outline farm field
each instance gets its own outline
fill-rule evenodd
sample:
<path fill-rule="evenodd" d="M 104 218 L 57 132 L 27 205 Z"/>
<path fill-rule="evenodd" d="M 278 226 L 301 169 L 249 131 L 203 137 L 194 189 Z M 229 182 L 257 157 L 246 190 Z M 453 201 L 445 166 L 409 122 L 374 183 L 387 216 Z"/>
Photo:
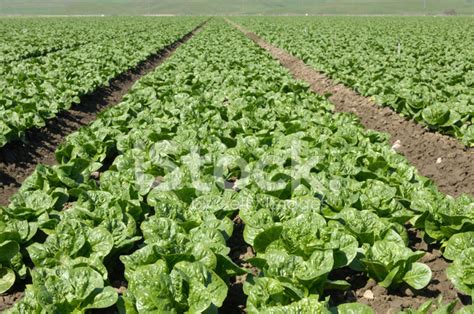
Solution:
<path fill-rule="evenodd" d="M 474 146 L 474 44 L 471 39 L 474 35 L 474 21 L 471 17 L 459 18 L 410 18 L 388 17 L 367 19 L 360 17 L 343 18 L 335 17 L 303 18 L 264 18 L 240 18 L 234 19 L 248 29 L 256 33 L 269 42 L 288 51 L 316 69 L 354 89 L 362 95 L 374 97 L 378 103 L 391 107 L 402 115 L 416 120 L 432 129 L 455 136 L 467 146 Z"/>
<path fill-rule="evenodd" d="M 116 18 L 103 20 L 97 19 L 89 19 L 85 21 L 70 19 L 54 20 L 59 26 L 43 20 L 7 19 L 0 24 L 0 30 L 7 40 L 2 43 L 0 58 L 0 147 L 11 141 L 22 137 L 25 131 L 33 127 L 41 127 L 45 125 L 45 121 L 54 117 L 61 110 L 68 109 L 74 104 L 80 102 L 80 97 L 93 91 L 98 87 L 106 84 L 112 78 L 134 66 L 151 54 L 168 45 L 192 30 L 204 19 L 198 18 L 180 19 L 164 18 L 158 22 L 150 18 L 137 20 Z"/>
<path fill-rule="evenodd" d="M 50 25 L 43 19 L 0 19 L 1 35 L 16 39 L 2 46 L 2 79 L 13 87 L 0 89 L 1 119 L 16 136 L 5 135 L 5 153 L 20 141 L 23 131 L 48 129 L 47 121 L 72 107 L 80 107 L 85 96 L 164 49 L 172 47 L 153 71 L 140 76 L 118 104 L 109 106 L 84 127 L 69 133 L 50 154 L 56 160 L 50 164 L 39 164 L 26 180 L 17 183 L 16 192 L 0 208 L 0 311 L 7 313 L 407 313 L 472 313 L 474 292 L 474 192 L 467 183 L 448 195 L 440 191 L 441 180 L 425 178 L 391 142 L 389 134 L 364 128 L 356 114 L 338 111 L 327 95 L 316 94 L 308 83 L 295 79 L 294 74 L 241 30 L 242 26 L 296 55 L 312 67 L 316 60 L 335 60 L 328 74 L 360 77 L 346 61 L 347 48 L 323 27 L 352 26 L 364 35 L 362 21 L 352 18 L 299 19 L 171 17 L 60 18 Z M 444 51 L 460 64 L 456 73 L 449 72 L 432 81 L 434 58 L 416 60 L 416 55 L 399 60 L 399 67 L 408 71 L 408 58 L 428 76 L 423 85 L 436 91 L 431 96 L 439 102 L 414 109 L 400 96 L 400 106 L 416 118 L 429 108 L 434 113 L 448 106 L 448 117 L 459 116 L 452 124 L 429 124 L 436 132 L 425 132 L 465 146 L 456 158 L 474 162 L 469 135 L 473 121 L 471 80 L 472 64 L 468 42 L 461 41 L 465 18 L 436 22 L 422 18 L 408 18 L 405 23 L 420 23 L 426 39 L 430 29 L 446 29 L 446 36 L 455 38 L 465 58 L 433 44 L 430 49 Z M 366 27 L 385 34 L 403 23 L 400 17 L 383 27 L 378 18 L 367 18 Z M 381 48 L 380 59 L 372 58 L 372 65 L 380 71 L 396 71 L 393 63 L 380 61 L 388 52 Z M 323 45 L 303 45 L 309 33 L 326 38 L 327 51 L 313 50 Z M 356 55 L 363 59 L 371 54 L 370 39 L 360 39 Z M 364 88 L 386 88 L 382 73 L 379 81 L 367 75 Z M 41 122 L 12 127 L 13 115 L 21 121 L 31 113 Z M 422 93 L 415 84 L 406 87 L 411 95 Z M 378 35 L 380 46 L 387 42 L 386 36 Z M 25 113 L 26 104 L 35 104 L 34 109 Z M 448 23 L 457 31 L 447 34 Z"/>

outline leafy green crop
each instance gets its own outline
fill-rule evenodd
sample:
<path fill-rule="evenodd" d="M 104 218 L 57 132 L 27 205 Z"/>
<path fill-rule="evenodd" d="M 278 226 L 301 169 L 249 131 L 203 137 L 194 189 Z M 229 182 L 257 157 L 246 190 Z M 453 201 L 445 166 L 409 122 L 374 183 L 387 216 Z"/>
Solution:
<path fill-rule="evenodd" d="M 33 222 L 31 223 L 27 221 L 13 219 L 9 219 L 5 213 L 4 214 L 0 208 L 0 294 L 10 289 L 15 282 L 17 277 L 24 279 L 27 275 L 27 268 L 23 261 L 22 255 L 20 251 L 20 247 L 29 241 L 35 234 L 38 226 Z"/>
<path fill-rule="evenodd" d="M 443 304 L 442 295 L 435 300 L 430 300 L 425 302 L 416 309 L 407 309 L 398 313 L 399 314 L 424 314 L 433 313 L 437 314 L 448 313 L 454 313 L 454 309 L 458 300 L 455 300 L 445 304 Z M 455 313 L 469 313 L 470 307 L 472 306 L 465 306 Z"/>
<path fill-rule="evenodd" d="M 62 24 L 49 24 L 45 26 L 48 31 L 60 33 L 56 36 L 65 36 L 65 40 L 72 39 L 72 46 L 61 49 L 52 48 L 52 53 L 41 56 L 15 61 L 0 63 L 0 147 L 13 140 L 21 138 L 26 130 L 33 127 L 43 127 L 48 119 L 55 117 L 60 111 L 65 110 L 80 102 L 80 97 L 90 93 L 101 86 L 106 86 L 111 79 L 133 67 L 150 55 L 179 39 L 198 25 L 202 18 L 165 18 L 161 19 L 135 18 L 125 21 L 120 18 L 98 20 L 92 19 L 89 23 L 76 25 L 76 31 L 64 30 Z M 15 28 L 9 29 L 9 22 L 3 22 L 0 27 L 6 28 L 7 36 L 15 37 Z M 14 25 L 19 22 L 14 19 L 8 19 Z M 85 33 L 81 31 L 83 27 L 89 30 Z M 76 39 L 76 32 L 82 34 Z M 26 27 L 34 27 L 26 22 Z M 29 35 L 21 35 L 20 40 Z M 4 58 L 9 59 L 8 51 Z M 37 43 L 40 52 L 41 43 Z M 14 40 L 12 46 L 17 45 Z"/>
<path fill-rule="evenodd" d="M 19 246 L 17 242 L 10 240 L 4 240 L 0 244 L 0 250 L 1 256 L 0 261 L 1 265 L 0 272 L 0 292 L 4 292 L 8 290 L 14 284 L 15 280 L 15 274 L 12 268 L 13 258 L 19 254 Z"/>
<path fill-rule="evenodd" d="M 421 289 L 428 285 L 431 279 L 431 271 L 429 267 L 421 263 L 415 262 L 425 254 L 424 252 L 413 252 L 402 243 L 384 240 L 375 242 L 372 246 L 365 251 L 361 262 L 366 268 L 369 275 L 377 280 L 381 286 L 387 287 L 399 284 L 404 282 L 415 289 Z"/>
<path fill-rule="evenodd" d="M 449 279 L 453 282 L 455 287 L 460 291 L 474 298 L 474 231 L 469 231 L 471 232 L 460 233 L 453 235 L 446 244 L 443 256 L 449 260 L 453 260 L 453 264 L 448 267 L 447 274 Z"/>
<path fill-rule="evenodd" d="M 112 35 L 109 31 L 105 29 L 101 32 L 97 32 L 97 28 L 104 28 L 104 26 L 109 24 L 109 19 L 92 18 L 86 19 L 53 18 L 49 19 L 35 18 L 24 19 L 11 18 L 0 21 L 0 32 L 2 32 L 2 41 L 0 44 L 0 64 L 4 64 L 15 61 L 41 56 L 53 52 L 65 49 L 76 48 L 80 46 L 96 40 L 103 40 Z M 104 35 L 109 35 L 105 37 L 100 37 Z"/>
<path fill-rule="evenodd" d="M 18 242 L 24 261 L 32 261 L 32 284 L 11 312 L 81 311 L 113 304 L 120 310 L 132 313 L 159 312 L 216 312 L 224 303 L 232 276 L 245 276 L 244 292 L 248 295 L 247 309 L 250 313 L 267 312 L 271 313 L 304 312 L 373 313 L 362 304 L 344 304 L 332 309 L 323 295 L 327 289 L 348 289 L 346 280 L 331 280 L 331 276 L 343 267 L 350 267 L 391 287 L 406 282 L 418 290 L 430 280 L 430 270 L 418 261 L 422 254 L 409 249 L 405 224 L 418 224 L 422 228 L 438 221 L 437 204 L 444 203 L 446 209 L 465 213 L 468 196 L 453 199 L 439 193 L 430 181 L 418 175 L 414 167 L 389 147 L 386 135 L 364 129 L 351 114 L 334 114 L 330 103 L 310 91 L 307 85 L 294 80 L 288 72 L 247 38 L 220 20 L 213 20 L 155 71 L 141 79 L 121 103 L 103 112 L 96 121 L 69 136 L 56 152 L 58 165 L 39 166 L 0 214 L 1 222 L 20 221 L 32 230 Z M 254 267 L 252 273 L 233 262 L 229 245 L 237 215 L 244 223 L 243 238 L 256 254 L 245 262 Z M 57 276 L 74 274 L 79 267 L 90 279 L 80 290 L 73 282 L 66 288 L 68 299 L 52 295 L 64 284 L 62 279 L 48 281 L 38 274 Z M 116 301 L 111 289 L 112 276 L 122 263 L 127 287 Z M 450 232 L 441 234 L 435 241 L 448 243 L 457 223 Z M 11 262 L 4 267 L 17 271 Z"/>
<path fill-rule="evenodd" d="M 458 257 L 454 260 L 452 265 L 447 269 L 447 274 L 449 279 L 453 282 L 455 287 L 461 292 L 474 297 L 474 247 L 470 247 L 462 251 Z"/>
<path fill-rule="evenodd" d="M 38 268 L 32 271 L 33 284 L 28 286 L 25 292 L 25 298 L 13 308 L 12 313 L 37 313 L 41 311 L 51 313 L 83 313 L 88 309 L 98 309 L 110 307 L 117 302 L 118 296 L 114 288 L 108 286 L 104 286 L 104 281 L 102 275 L 92 268 L 86 265 L 77 264 L 75 265 L 62 266 L 50 269 L 42 268 Z"/>
<path fill-rule="evenodd" d="M 455 18 L 429 17 L 373 17 L 369 18 L 365 17 L 269 18 L 253 18 L 233 18 L 247 29 L 254 31 L 268 41 L 286 50 L 322 72 L 354 89 L 362 95 L 374 97 L 378 103 L 391 107 L 402 115 L 411 118 L 443 133 L 455 136 L 467 146 L 474 146 L 474 78 L 473 74 L 474 56 L 472 42 L 465 38 L 473 36 L 474 23 L 470 17 Z"/>
<path fill-rule="evenodd" d="M 120 257 L 125 266 L 125 276 L 129 283 L 128 289 L 124 299 L 125 308 L 127 312 L 136 313 L 155 311 L 162 312 L 202 312 L 212 308 L 216 309 L 221 306 L 227 295 L 227 284 L 222 278 L 227 280 L 229 276 L 246 273 L 236 266 L 227 256 L 230 250 L 225 243 L 233 232 L 233 222 L 224 215 L 221 220 L 215 217 L 216 212 L 207 211 L 207 206 L 201 206 L 199 198 L 195 199 L 189 206 L 172 193 L 151 191 L 149 195 L 158 206 L 172 210 L 157 211 L 156 215 L 149 218 L 141 224 L 145 245 L 130 255 Z"/>

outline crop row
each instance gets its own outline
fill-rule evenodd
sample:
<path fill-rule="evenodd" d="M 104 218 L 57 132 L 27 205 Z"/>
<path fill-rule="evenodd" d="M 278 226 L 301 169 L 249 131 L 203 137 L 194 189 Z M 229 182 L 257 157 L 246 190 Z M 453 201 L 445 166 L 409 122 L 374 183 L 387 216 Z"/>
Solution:
<path fill-rule="evenodd" d="M 319 17 L 315 18 L 244 18 L 234 19 L 266 40 L 298 57 L 316 69 L 321 71 L 351 87 L 364 96 L 373 96 L 378 103 L 391 107 L 404 116 L 411 118 L 441 132 L 455 136 L 467 146 L 474 146 L 474 56 L 472 42 L 468 38 L 473 36 L 474 23 L 471 18 L 375 18 Z"/>
<path fill-rule="evenodd" d="M 68 19 L 63 18 L 53 19 L 2 19 L 0 22 L 0 32 L 2 39 L 0 46 L 0 63 L 7 63 L 24 59 L 41 56 L 45 54 L 63 49 L 72 48 L 89 42 L 98 34 L 96 26 L 90 25 L 102 21 L 99 19 L 94 20 Z"/>
<path fill-rule="evenodd" d="M 224 303 L 230 278 L 239 275 L 248 277 L 244 286 L 248 313 L 329 312 L 329 302 L 322 297 L 326 289 L 347 289 L 348 282 L 330 280 L 329 275 L 346 266 L 364 273 L 386 287 L 405 283 L 417 290 L 426 286 L 432 277 L 430 269 L 418 261 L 424 253 L 410 250 L 405 224 L 410 223 L 426 231 L 426 239 L 444 243 L 446 257 L 455 260 L 448 274 L 460 292 L 472 294 L 469 260 L 473 259 L 473 201 L 468 195 L 455 199 L 444 196 L 389 146 L 385 135 L 363 129 L 351 114 L 333 114 L 331 103 L 309 91 L 308 86 L 291 78 L 290 74 L 243 35 L 220 20 L 213 20 L 154 72 L 142 78 L 120 104 L 104 112 L 89 126 L 71 135 L 56 152 L 58 166 L 40 166 L 25 182 L 8 207 L 0 209 L 1 286 L 5 291 L 16 280 L 32 276 L 32 284 L 27 286 L 25 297 L 10 311 L 27 313 L 39 311 L 63 313 L 115 305 L 128 313 L 171 312 L 214 312 Z M 227 241 L 234 232 L 232 218 L 238 214 L 245 224 L 244 239 L 256 254 L 248 262 L 258 270 L 255 275 L 231 262 Z M 127 290 L 119 297 L 110 284 L 120 276 L 120 263 L 124 265 Z M 341 313 L 372 311 L 362 304 L 343 304 L 336 309 Z"/>
<path fill-rule="evenodd" d="M 60 50 L 74 48 L 90 43 L 99 43 L 117 38 L 133 35 L 156 27 L 156 19 L 148 18 L 121 17 L 107 18 L 88 17 L 86 18 L 52 18 L 5 18 L 0 21 L 0 34 L 2 38 L 2 42 L 0 42 L 0 64 L 41 56 Z M 173 23 L 175 18 L 161 18 L 160 24 Z"/>
<path fill-rule="evenodd" d="M 169 45 L 194 29 L 203 18 L 179 18 L 173 19 L 165 18 L 155 20 L 153 24 L 146 20 L 136 20 L 132 23 L 121 23 L 120 19 L 109 23 L 113 30 L 102 29 L 103 24 L 98 24 L 94 31 L 96 35 L 91 36 L 94 41 L 74 48 L 56 51 L 41 57 L 27 59 L 0 65 L 0 147 L 12 140 L 20 138 L 27 129 L 34 127 L 42 127 L 48 119 L 55 117 L 59 111 L 69 109 L 71 105 L 80 101 L 80 97 L 93 91 L 98 87 L 107 85 L 110 80 L 146 59 L 150 55 Z"/>

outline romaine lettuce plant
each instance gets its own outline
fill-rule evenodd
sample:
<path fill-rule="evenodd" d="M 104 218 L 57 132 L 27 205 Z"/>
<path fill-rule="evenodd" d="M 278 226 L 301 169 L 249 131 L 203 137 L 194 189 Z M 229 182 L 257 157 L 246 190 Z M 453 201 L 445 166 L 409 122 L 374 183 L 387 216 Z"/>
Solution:
<path fill-rule="evenodd" d="M 98 309 L 110 307 L 117 302 L 118 295 L 114 288 L 105 285 L 104 281 L 101 274 L 92 268 L 85 265 L 77 265 L 75 266 L 60 266 L 52 268 L 37 268 L 32 271 L 33 284 L 28 285 L 23 299 L 11 309 L 6 312 L 11 313 L 83 313 L 89 309 Z"/>
<path fill-rule="evenodd" d="M 370 277 L 374 278 L 380 285 L 387 288 L 396 286 L 402 283 L 406 283 L 413 288 L 418 290 L 423 288 L 428 285 L 431 280 L 431 270 L 427 265 L 417 262 L 425 253 L 420 251 L 414 252 L 402 244 L 392 241 L 382 240 L 376 242 L 371 246 L 366 249 L 365 256 L 360 260 L 364 266 Z"/>
<path fill-rule="evenodd" d="M 454 235 L 447 241 L 443 255 L 446 258 L 454 262 L 447 268 L 447 275 L 457 289 L 463 293 L 469 295 L 474 298 L 474 232 L 459 233 Z"/>

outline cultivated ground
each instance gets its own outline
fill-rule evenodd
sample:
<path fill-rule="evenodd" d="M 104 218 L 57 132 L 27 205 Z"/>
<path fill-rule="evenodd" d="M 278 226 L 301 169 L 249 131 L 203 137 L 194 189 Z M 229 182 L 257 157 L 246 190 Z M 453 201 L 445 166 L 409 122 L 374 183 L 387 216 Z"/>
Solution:
<path fill-rule="evenodd" d="M 423 175 L 431 179 L 441 192 L 456 197 L 462 194 L 474 195 L 474 152 L 472 148 L 467 148 L 454 138 L 430 131 L 410 120 L 404 119 L 388 108 L 378 106 L 370 99 L 359 95 L 348 87 L 335 83 L 323 74 L 308 66 L 303 61 L 268 43 L 254 33 L 248 31 L 227 18 L 227 22 L 244 34 L 268 53 L 290 72 L 293 77 L 309 84 L 313 92 L 326 96 L 335 107 L 336 112 L 346 112 L 355 114 L 365 128 L 390 134 L 390 142 L 394 150 L 401 154 Z M 204 24 L 174 43 L 143 61 L 136 67 L 113 79 L 108 87 L 103 87 L 81 98 L 81 102 L 48 122 L 44 128 L 32 130 L 27 133 L 25 142 L 13 141 L 0 149 L 0 205 L 8 205 L 10 197 L 16 193 L 25 179 L 32 174 L 38 164 L 53 165 L 57 164 L 55 153 L 57 147 L 64 142 L 65 137 L 90 124 L 101 111 L 119 104 L 135 83 L 167 60 L 177 48 L 186 43 L 208 26 Z M 407 224 L 409 240 L 408 247 L 412 250 L 425 251 L 426 255 L 420 260 L 431 268 L 433 275 L 429 284 L 424 289 L 414 290 L 405 284 L 393 289 L 384 289 L 364 274 L 344 267 L 330 273 L 330 280 L 345 280 L 352 286 L 344 292 L 333 290 L 325 291 L 333 306 L 349 302 L 357 302 L 369 305 L 378 313 L 396 313 L 401 310 L 417 308 L 427 301 L 435 301 L 442 297 L 442 303 L 457 301 L 456 309 L 473 303 L 471 298 L 457 292 L 445 272 L 449 263 L 442 255 L 442 249 L 439 244 L 429 244 L 424 241 L 422 233 Z M 231 216 L 234 230 L 227 242 L 230 251 L 228 255 L 235 264 L 257 275 L 259 269 L 246 260 L 256 256 L 255 250 L 245 242 L 243 234 L 245 225 L 238 213 Z M 233 275 L 231 279 L 231 286 L 220 313 L 245 313 L 247 298 L 242 290 L 247 275 Z M 26 282 L 21 282 L 5 294 L 0 294 L 0 311 L 10 307 L 22 297 Z M 124 270 L 121 264 L 109 272 L 111 284 L 121 296 L 129 288 L 123 274 Z M 318 10 L 331 13 L 338 13 L 349 5 L 338 1 L 326 1 L 319 4 Z M 31 8 L 32 4 L 18 3 L 7 8 L 11 13 L 39 9 Z M 395 10 L 396 4 L 387 2 L 376 9 L 381 13 Z M 233 177 L 226 181 L 226 189 L 235 190 L 234 184 L 237 178 Z M 464 10 L 464 6 L 471 7 L 469 2 L 456 2 L 457 8 Z M 94 312 L 103 313 L 114 313 L 116 309 L 112 307 Z M 98 169 L 97 181 L 106 169 Z M 80 4 L 76 7 L 79 12 L 85 8 Z M 273 7 L 271 13 L 277 13 L 279 9 Z M 116 3 L 116 10 L 120 10 L 121 3 Z M 73 205 L 66 203 L 63 210 Z M 198 6 L 202 3 L 196 2 L 192 4 Z M 412 10 L 419 10 L 413 5 Z M 228 104 L 224 99 L 223 106 Z"/>

